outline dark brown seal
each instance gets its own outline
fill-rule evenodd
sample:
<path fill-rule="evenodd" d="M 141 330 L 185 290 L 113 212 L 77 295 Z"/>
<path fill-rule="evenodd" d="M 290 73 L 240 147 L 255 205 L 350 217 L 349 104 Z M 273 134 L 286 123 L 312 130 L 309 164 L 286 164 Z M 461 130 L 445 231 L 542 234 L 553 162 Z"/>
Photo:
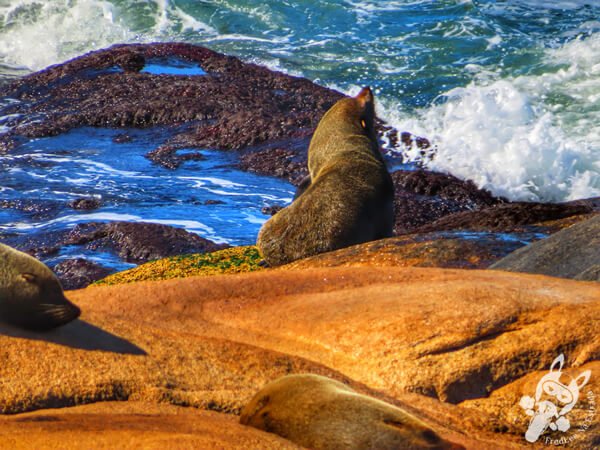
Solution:
<path fill-rule="evenodd" d="M 258 235 L 257 244 L 266 262 L 272 266 L 288 263 L 292 261 L 356 244 L 392 236 L 394 220 L 394 192 L 393 183 L 379 150 L 374 127 L 375 116 L 373 95 L 367 86 L 356 97 L 341 99 L 323 116 L 311 140 L 308 155 L 308 165 L 310 176 L 303 184 L 293 203 L 276 214 L 264 224 Z"/>
<path fill-rule="evenodd" d="M 40 331 L 47 330 L 63 325 L 79 317 L 80 309 L 65 298 L 60 283 L 52 271 L 40 261 L 24 253 L 0 243 L 0 320 L 21 327 Z"/>
<path fill-rule="evenodd" d="M 256 394 L 242 411 L 240 423 L 276 434 L 302 446 L 316 450 L 328 450 L 341 449 L 350 450 L 375 449 L 379 450 L 414 449 L 459 450 L 465 447 L 445 440 L 423 422 L 399 408 L 376 399 L 358 393 L 340 382 L 321 376 L 310 374 L 287 375 L 269 384 Z"/>

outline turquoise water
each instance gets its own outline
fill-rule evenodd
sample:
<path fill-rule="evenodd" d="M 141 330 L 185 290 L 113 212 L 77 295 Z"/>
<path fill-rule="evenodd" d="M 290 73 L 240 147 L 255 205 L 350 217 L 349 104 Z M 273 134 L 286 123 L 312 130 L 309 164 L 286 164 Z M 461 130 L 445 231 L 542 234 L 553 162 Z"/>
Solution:
<path fill-rule="evenodd" d="M 185 41 L 199 44 L 302 77 L 353 95 L 362 85 L 371 85 L 379 96 L 378 114 L 399 129 L 423 135 L 437 145 L 436 159 L 421 161 L 429 167 L 472 180 L 497 194 L 520 200 L 561 201 L 600 195 L 600 2 L 589 0 L 538 0 L 332 1 L 138 0 L 6 0 L 0 3 L 0 76 L 9 77 L 44 67 L 117 42 Z M 418 151 L 407 152 L 410 160 L 423 158 Z"/>

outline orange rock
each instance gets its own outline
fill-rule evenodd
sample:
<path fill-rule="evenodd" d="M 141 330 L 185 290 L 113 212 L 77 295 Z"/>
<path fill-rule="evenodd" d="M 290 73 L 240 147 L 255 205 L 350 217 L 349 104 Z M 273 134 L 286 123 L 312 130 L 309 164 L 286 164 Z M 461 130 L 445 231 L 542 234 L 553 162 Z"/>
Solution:
<path fill-rule="evenodd" d="M 91 288 L 66 293 L 83 311 L 82 320 L 47 334 L 33 334 L 0 325 L 0 406 L 5 413 L 110 400 L 162 402 L 235 413 L 265 384 L 287 373 L 313 372 L 348 383 L 353 389 L 400 406 L 434 427 L 444 438 L 471 448 L 532 448 L 524 439 L 523 420 L 512 420 L 519 407 L 515 400 L 531 389 L 520 388 L 519 380 L 537 377 L 561 351 L 567 355 L 567 367 L 581 367 L 599 358 L 598 319 L 600 315 L 600 285 L 517 273 L 413 268 L 354 267 L 299 270 L 272 270 L 247 274 L 192 278 Z M 593 448 L 592 439 L 599 434 L 596 417 L 577 448 Z"/>
<path fill-rule="evenodd" d="M 236 418 L 229 415 L 163 404 L 157 405 L 134 402 L 106 402 L 90 405 L 0 417 L 0 448 L 23 449 L 137 449 L 238 449 L 242 450 L 253 449 L 301 449 L 297 445 L 271 434 L 238 424 Z"/>
<path fill-rule="evenodd" d="M 491 264 L 524 245 L 516 240 L 503 240 L 492 235 L 482 235 L 474 239 L 467 236 L 446 236 L 439 233 L 429 233 L 420 235 L 408 235 L 378 240 L 345 248 L 296 261 L 284 266 L 283 270 L 297 268 L 371 266 L 386 267 L 394 266 L 405 267 L 434 267 L 479 269 L 486 268 Z"/>

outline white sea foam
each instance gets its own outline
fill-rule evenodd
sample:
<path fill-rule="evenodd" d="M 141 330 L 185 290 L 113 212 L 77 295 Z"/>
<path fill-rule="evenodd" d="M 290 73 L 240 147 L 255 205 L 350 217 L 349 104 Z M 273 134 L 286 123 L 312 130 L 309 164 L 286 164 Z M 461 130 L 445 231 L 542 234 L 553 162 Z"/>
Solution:
<path fill-rule="evenodd" d="M 17 222 L 0 225 L 0 230 L 5 230 L 22 231 L 45 228 L 58 223 L 74 223 L 86 221 L 97 221 L 101 220 L 110 221 L 142 221 L 140 217 L 135 215 L 127 214 L 107 213 L 99 212 L 99 213 L 68 215 L 44 222 L 34 223 Z"/>
<path fill-rule="evenodd" d="M 567 10 L 578 9 L 587 5 L 591 5 L 595 0 L 550 0 L 552 1 L 544 0 L 509 0 L 509 2 L 518 5 L 523 5 L 543 9 L 554 9 Z"/>
<path fill-rule="evenodd" d="M 220 178 L 212 177 L 196 177 L 180 176 L 182 177 L 175 177 L 182 180 L 187 180 L 194 181 L 196 187 L 201 187 L 205 185 L 207 181 L 214 185 L 227 188 L 238 187 L 242 187 L 242 188 L 246 187 L 244 184 L 238 183 L 228 180 Z"/>
<path fill-rule="evenodd" d="M 400 130 L 407 130 L 430 139 L 437 149 L 434 159 L 423 161 L 429 168 L 451 173 L 459 177 L 472 180 L 496 194 L 515 200 L 563 201 L 600 195 L 600 137 L 598 127 L 600 120 L 600 108 L 597 101 L 600 90 L 600 34 L 595 34 L 586 39 L 573 41 L 556 50 L 548 50 L 546 56 L 548 64 L 564 65 L 540 75 L 490 80 L 486 77 L 467 86 L 449 90 L 437 104 L 412 115 L 383 106 L 378 111 Z M 423 159 L 418 149 L 414 148 L 407 153 L 412 161 Z M 562 101 L 553 103 L 555 96 L 561 96 Z"/>
<path fill-rule="evenodd" d="M 0 4 L 0 22 L 4 23 L 0 45 L 0 60 L 10 65 L 36 70 L 92 49 L 102 47 L 120 41 L 130 41 L 134 36 L 116 18 L 114 7 L 109 1 L 89 0 L 70 1 L 66 0 L 49 0 L 42 2 L 35 0 L 18 0 Z"/>
<path fill-rule="evenodd" d="M 17 222 L 0 225 L 0 230 L 23 231 L 46 228 L 56 224 L 64 223 L 71 224 L 83 222 L 105 221 L 109 222 L 118 221 L 122 221 L 142 223 L 146 222 L 151 223 L 155 223 L 173 226 L 179 226 L 185 228 L 187 231 L 197 233 L 218 243 L 227 242 L 226 239 L 216 235 L 215 230 L 211 227 L 206 225 L 201 222 L 190 220 L 143 218 L 137 215 L 106 212 L 99 212 L 97 213 L 68 215 L 44 222 L 35 223 Z"/>
<path fill-rule="evenodd" d="M 129 5 L 120 3 L 116 5 L 106 0 L 16 0 L 8 2 L 0 2 L 0 20 L 1 28 L 0 51 L 0 63 L 10 66 L 38 70 L 50 65 L 72 58 L 88 51 L 105 47 L 115 43 L 160 41 L 165 40 L 176 40 L 182 33 L 193 31 L 199 36 L 212 36 L 218 34 L 214 28 L 189 14 L 173 2 L 168 0 L 148 0 L 146 6 L 137 1 Z M 139 17 L 133 17 L 127 10 L 128 6 L 135 10 L 134 15 L 145 13 L 148 17 L 142 20 L 150 20 L 155 25 L 150 29 L 139 29 Z"/>
<path fill-rule="evenodd" d="M 116 169 L 107 164 L 87 159 L 77 159 L 77 163 L 83 165 L 86 172 L 95 173 L 106 173 L 125 177 L 143 179 L 151 179 L 151 176 L 143 175 L 139 172 L 127 171 Z M 73 161 L 73 158 L 49 156 L 44 154 L 34 154 L 30 156 L 34 159 L 42 161 L 55 162 L 69 163 Z"/>

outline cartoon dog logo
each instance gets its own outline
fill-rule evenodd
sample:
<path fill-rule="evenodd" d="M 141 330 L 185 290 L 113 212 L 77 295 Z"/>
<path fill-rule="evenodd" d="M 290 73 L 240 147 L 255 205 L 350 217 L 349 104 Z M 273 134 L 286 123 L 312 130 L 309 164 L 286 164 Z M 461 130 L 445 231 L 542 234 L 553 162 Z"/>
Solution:
<path fill-rule="evenodd" d="M 566 385 L 560 382 L 562 368 L 564 364 L 564 355 L 560 354 L 553 362 L 548 373 L 541 378 L 537 385 L 535 397 L 523 396 L 520 401 L 520 406 L 525 410 L 526 414 L 532 417 L 525 435 L 526 440 L 533 443 L 549 428 L 554 431 L 558 430 L 564 432 L 570 429 L 570 423 L 566 416 L 573 408 L 578 401 L 581 388 L 587 384 L 591 375 L 591 370 L 584 371 L 575 379 L 571 378 L 570 384 Z"/>

